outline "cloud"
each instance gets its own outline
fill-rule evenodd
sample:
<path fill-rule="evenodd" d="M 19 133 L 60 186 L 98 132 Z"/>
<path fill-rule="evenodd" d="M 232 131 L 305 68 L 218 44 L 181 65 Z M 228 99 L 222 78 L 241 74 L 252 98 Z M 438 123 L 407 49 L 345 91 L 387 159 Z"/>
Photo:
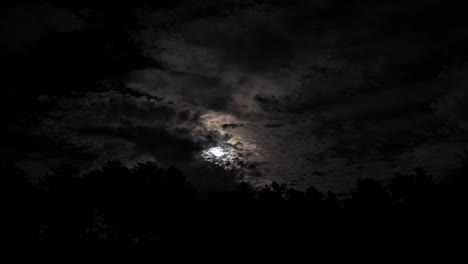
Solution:
<path fill-rule="evenodd" d="M 181 109 L 170 103 L 149 98 L 133 96 L 115 91 L 107 92 L 86 92 L 81 96 L 57 98 L 55 103 L 60 107 L 43 119 L 42 126 L 43 132 L 53 138 L 58 138 L 68 141 L 74 145 L 92 147 L 96 153 L 111 153 L 105 149 L 112 142 L 124 142 L 127 148 L 134 148 L 133 150 L 119 151 L 116 155 L 127 155 L 131 156 L 137 153 L 162 157 L 166 154 L 173 158 L 177 155 L 187 158 L 184 153 L 188 155 L 197 149 L 196 144 L 189 139 L 190 135 L 187 131 L 197 125 L 197 113 L 193 112 L 188 109 Z M 113 157 L 108 156 L 101 159 L 108 159 Z M 174 153 L 164 153 L 165 151 Z M 170 147 L 171 143 L 175 146 Z"/>
<path fill-rule="evenodd" d="M 217 77 L 213 77 L 198 75 L 191 73 L 176 72 L 165 70 L 154 70 L 136 71 L 132 79 L 136 81 L 131 81 L 128 85 L 134 89 L 152 94 L 158 95 L 175 100 L 180 100 L 195 105 L 203 106 L 209 109 L 218 110 L 224 110 L 229 107 L 231 100 L 229 96 L 229 91 L 232 87 L 231 84 L 225 82 Z"/>
<path fill-rule="evenodd" d="M 92 169 L 100 166 L 108 160 L 119 160 L 129 165 L 150 160 L 166 167 L 173 166 L 183 170 L 191 181 L 205 191 L 211 191 L 229 188 L 243 176 L 233 167 L 228 169 L 205 161 L 201 156 L 202 150 L 223 140 L 220 135 L 212 132 L 202 125 L 202 118 L 196 108 L 189 107 L 164 100 L 133 95 L 120 91 L 113 90 L 104 92 L 85 92 L 73 97 L 55 97 L 51 103 L 56 104 L 56 109 L 43 118 L 38 134 L 45 135 L 48 142 L 62 146 L 68 146 L 80 149 L 83 155 L 87 154 L 91 159 L 80 159 L 78 155 L 58 159 L 50 153 L 51 148 L 47 147 L 35 150 L 42 154 L 33 162 L 27 158 L 20 162 L 30 171 L 37 169 L 38 163 L 51 167 L 62 162 L 69 163 L 88 169 Z"/>
<path fill-rule="evenodd" d="M 446 92 L 439 100 L 434 102 L 431 106 L 437 117 L 449 126 L 465 131 L 468 131 L 468 109 L 465 102 L 468 100 L 468 91 L 467 86 L 468 82 L 466 75 L 468 70 L 466 66 L 464 66 L 458 69 L 448 69 L 442 73 L 442 78 L 447 81 Z"/>
<path fill-rule="evenodd" d="M 385 1 L 379 4 L 336 1 L 293 1 L 286 4 L 258 4 L 220 16 L 192 16 L 186 20 L 174 21 L 169 28 L 155 31 L 153 38 L 148 38 L 158 49 L 148 51 L 149 56 L 161 63 L 167 69 L 162 71 L 149 70 L 135 74 L 130 84 L 156 95 L 172 97 L 198 106 L 207 112 L 216 111 L 221 115 L 232 115 L 245 125 L 229 131 L 233 145 L 247 141 L 257 146 L 254 153 L 241 160 L 264 164 L 258 168 L 263 176 L 287 181 L 299 177 L 304 182 L 318 181 L 304 176 L 317 169 L 330 173 L 357 175 L 391 173 L 400 156 L 416 148 L 423 149 L 434 140 L 458 141 L 458 135 L 445 133 L 447 124 L 440 119 L 451 119 L 463 127 L 463 112 L 458 99 L 465 97 L 462 88 L 452 89 L 447 95 L 447 80 L 439 78 L 446 66 L 451 64 L 458 48 L 454 36 L 466 43 L 466 35 L 458 34 L 463 26 L 457 18 L 433 21 L 434 17 L 446 15 L 455 10 L 448 6 L 441 7 L 437 1 L 425 2 L 424 13 L 419 4 Z M 349 181 L 336 178 L 330 181 Z M 212 81 L 201 82 L 198 78 Z"/>
<path fill-rule="evenodd" d="M 302 185 L 314 184 L 326 187 L 347 185 L 359 176 L 392 176 L 393 170 L 407 159 L 419 165 L 425 164 L 412 157 L 420 157 L 435 167 L 448 165 L 448 159 L 437 157 L 436 145 L 443 144 L 441 150 L 448 158 L 450 147 L 462 141 L 467 128 L 466 107 L 465 70 L 461 66 L 466 59 L 465 47 L 468 42 L 466 24 L 461 19 L 463 11 L 435 1 L 405 3 L 337 0 L 333 1 L 293 1 L 268 3 L 264 1 L 194 1 L 161 9 L 137 8 L 139 28 L 130 34 L 141 46 L 130 45 L 128 50 L 118 23 L 110 38 L 100 36 L 103 31 L 84 31 L 66 41 L 75 49 L 82 36 L 87 36 L 86 50 L 70 58 L 80 63 L 63 64 L 70 49 L 48 48 L 47 57 L 56 58 L 53 77 L 38 71 L 37 76 L 47 76 L 55 89 L 47 88 L 30 96 L 43 108 L 36 134 L 45 135 L 53 142 L 82 149 L 93 156 L 96 164 L 108 158 L 117 158 L 129 163 L 154 158 L 163 163 L 187 163 L 188 170 L 195 171 L 207 165 L 197 159 L 200 149 L 217 145 L 228 146 L 234 150 L 230 166 L 241 170 L 251 182 L 261 185 L 273 180 Z M 78 29 L 82 25 L 67 15 L 55 15 L 68 11 L 41 4 L 32 11 L 40 22 L 34 30 L 40 32 L 23 42 L 32 45 L 49 32 L 61 32 Z M 19 14 L 29 14 L 28 8 L 24 7 L 9 17 L 10 21 L 22 21 Z M 145 54 L 152 64 L 136 64 L 134 54 Z M 113 79 L 110 85 L 94 85 L 108 79 Z M 67 22 L 58 28 L 56 20 Z M 104 29 L 113 29 L 111 21 Z M 84 67 L 90 57 L 89 67 Z"/>

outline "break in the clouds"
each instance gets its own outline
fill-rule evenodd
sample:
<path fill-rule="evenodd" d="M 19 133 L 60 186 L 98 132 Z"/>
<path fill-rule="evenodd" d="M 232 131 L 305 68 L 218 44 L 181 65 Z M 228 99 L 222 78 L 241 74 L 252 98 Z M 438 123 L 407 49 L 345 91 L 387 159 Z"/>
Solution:
<path fill-rule="evenodd" d="M 96 165 L 107 159 L 118 159 L 131 163 L 151 159 L 166 165 L 186 166 L 188 171 L 198 173 L 209 163 L 240 173 L 242 179 L 260 185 L 275 180 L 299 187 L 311 184 L 324 188 L 346 189 L 359 177 L 386 178 L 398 171 L 423 166 L 435 175 L 456 165 L 455 155 L 461 150 L 468 127 L 465 102 L 467 97 L 466 60 L 467 29 L 457 8 L 437 1 L 398 3 L 391 1 L 337 1 L 277 1 L 273 4 L 265 1 L 187 1 L 182 4 L 135 6 L 127 10 L 128 27 L 124 27 L 100 7 L 99 11 L 75 6 L 70 11 L 50 4 L 40 5 L 35 14 L 39 21 L 34 39 L 12 38 L 10 43 L 34 44 L 52 40 L 45 34 L 67 39 L 70 59 L 80 61 L 79 67 L 70 65 L 70 71 L 55 67 L 68 78 L 64 82 L 58 75 L 51 88 L 33 92 L 34 104 L 42 110 L 34 118 L 38 125 L 33 134 L 56 144 L 73 158 L 80 154 L 80 161 Z M 40 146 L 26 148 L 22 161 L 29 164 L 34 160 L 58 161 L 62 160 Z M 86 52 L 73 44 L 75 33 L 78 40 L 109 34 Z M 29 6 L 11 11 L 11 24 L 24 25 L 20 17 L 30 11 Z M 10 126 L 16 129 L 25 127 L 19 124 Z M 94 19 L 102 13 L 105 20 Z M 89 61 L 91 69 L 87 69 L 85 59 Z M 128 42 L 120 36 L 130 36 Z M 72 56 L 77 51 L 84 56 Z M 32 49 L 42 54 L 43 49 Z"/>

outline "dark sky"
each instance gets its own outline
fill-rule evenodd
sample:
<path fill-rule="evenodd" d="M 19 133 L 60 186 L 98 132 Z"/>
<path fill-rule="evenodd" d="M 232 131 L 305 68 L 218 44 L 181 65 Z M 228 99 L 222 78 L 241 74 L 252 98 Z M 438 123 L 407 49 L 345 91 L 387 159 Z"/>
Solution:
<path fill-rule="evenodd" d="M 110 159 L 118 159 L 129 165 L 148 160 L 181 168 L 194 181 L 213 189 L 222 189 L 241 179 L 260 186 L 275 180 L 299 188 L 312 184 L 324 189 L 346 190 L 359 177 L 383 178 L 421 166 L 437 177 L 458 164 L 455 155 L 462 152 L 468 129 L 468 53 L 468 30 L 465 10 L 449 1 L 392 1 L 324 0 L 298 1 L 189 0 L 183 1 L 134 1 L 130 4 L 106 5 L 93 1 L 26 3 L 3 3 L 0 19 L 2 81 L 1 114 L 3 125 L 0 151 L 3 160 L 15 162 L 36 179 L 46 170 L 63 163 L 88 169 L 95 168 Z"/>

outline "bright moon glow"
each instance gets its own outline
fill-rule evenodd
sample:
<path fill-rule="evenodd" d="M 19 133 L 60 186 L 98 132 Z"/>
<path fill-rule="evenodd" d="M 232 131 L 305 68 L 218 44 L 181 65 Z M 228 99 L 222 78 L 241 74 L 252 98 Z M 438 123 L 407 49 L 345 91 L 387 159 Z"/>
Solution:
<path fill-rule="evenodd" d="M 227 152 L 220 147 L 213 147 L 209 149 L 208 152 L 216 157 L 216 158 L 220 158 L 228 154 L 227 153 Z"/>
<path fill-rule="evenodd" d="M 215 146 L 217 147 L 212 147 L 207 149 L 202 152 L 201 156 L 206 160 L 213 163 L 220 165 L 226 165 L 231 159 L 232 152 L 230 148 L 229 147 L 221 146 Z"/>

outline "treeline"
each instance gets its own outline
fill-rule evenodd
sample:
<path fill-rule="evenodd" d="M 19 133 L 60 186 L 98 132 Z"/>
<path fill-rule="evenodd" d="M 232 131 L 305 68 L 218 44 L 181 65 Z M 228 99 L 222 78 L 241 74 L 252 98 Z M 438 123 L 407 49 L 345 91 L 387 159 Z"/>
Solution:
<path fill-rule="evenodd" d="M 81 175 L 78 170 L 65 166 L 59 167 L 42 179 L 38 187 L 30 183 L 24 172 L 12 166 L 2 166 L 3 219 L 8 220 L 4 227 L 16 245 L 46 248 L 70 247 L 79 248 L 149 248 L 188 247 L 205 245 L 242 243 L 243 247 L 264 243 L 290 243 L 304 239 L 310 243 L 322 243 L 326 240 L 344 241 L 348 238 L 365 235 L 382 237 L 412 234 L 416 236 L 434 235 L 435 230 L 450 230 L 465 212 L 466 179 L 468 170 L 466 163 L 442 180 L 435 181 L 422 169 L 417 169 L 410 175 L 399 174 L 384 183 L 369 179 L 359 179 L 354 189 L 345 195 L 336 196 L 333 192 L 323 193 L 312 186 L 303 191 L 290 188 L 284 184 L 274 182 L 261 188 L 254 188 L 246 183 L 240 183 L 231 191 L 210 194 L 202 199 L 196 188 L 186 179 L 181 171 L 175 168 L 163 169 L 153 162 L 140 163 L 130 169 L 118 161 L 109 161 L 100 169 Z"/>

